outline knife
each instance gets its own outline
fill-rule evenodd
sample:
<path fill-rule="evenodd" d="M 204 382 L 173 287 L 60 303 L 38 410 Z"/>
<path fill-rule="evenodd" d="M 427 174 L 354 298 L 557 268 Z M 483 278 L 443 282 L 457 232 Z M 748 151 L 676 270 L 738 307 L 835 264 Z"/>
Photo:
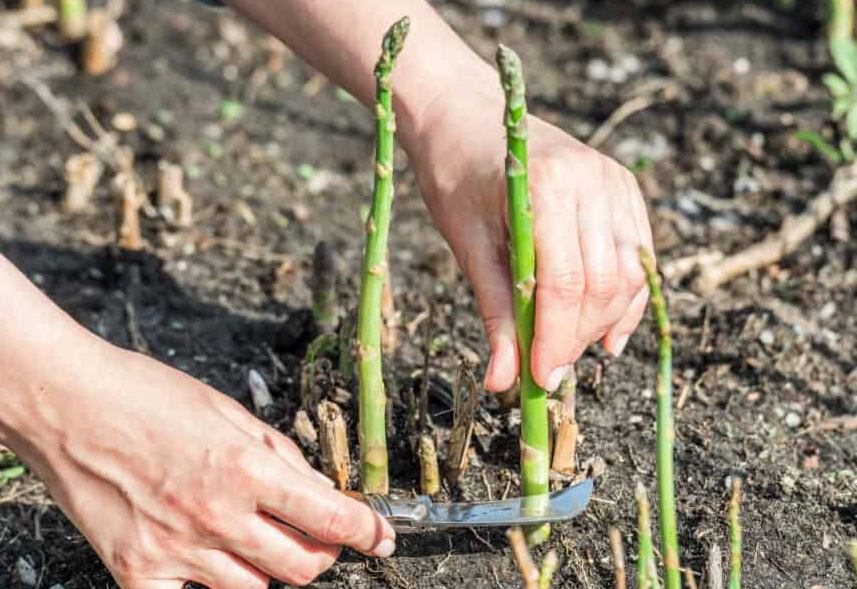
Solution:
<path fill-rule="evenodd" d="M 435 503 L 429 496 L 420 496 L 410 499 L 395 499 L 380 495 L 364 495 L 359 497 L 400 531 L 428 528 L 443 529 L 457 528 L 525 526 L 567 521 L 581 513 L 589 503 L 593 489 L 592 479 L 588 479 L 549 495 L 485 502 L 463 503 Z"/>

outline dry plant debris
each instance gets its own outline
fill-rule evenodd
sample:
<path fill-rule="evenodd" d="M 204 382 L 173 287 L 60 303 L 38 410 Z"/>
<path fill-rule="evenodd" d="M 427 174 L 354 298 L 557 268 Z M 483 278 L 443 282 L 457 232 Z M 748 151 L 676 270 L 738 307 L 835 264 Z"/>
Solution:
<path fill-rule="evenodd" d="M 104 169 L 103 163 L 92 153 L 87 152 L 70 156 L 65 163 L 65 170 L 66 190 L 63 201 L 63 211 L 73 213 L 84 210 L 88 205 L 95 189 L 102 176 Z"/>
<path fill-rule="evenodd" d="M 318 405 L 317 414 L 320 440 L 322 472 L 333 481 L 338 489 L 343 491 L 347 489 L 351 463 L 346 424 L 340 408 L 335 403 L 328 401 L 323 401 Z"/>

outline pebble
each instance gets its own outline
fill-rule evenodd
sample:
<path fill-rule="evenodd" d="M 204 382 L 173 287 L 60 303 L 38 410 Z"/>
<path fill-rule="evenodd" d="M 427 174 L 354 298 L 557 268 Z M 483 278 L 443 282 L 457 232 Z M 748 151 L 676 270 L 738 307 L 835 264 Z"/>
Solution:
<path fill-rule="evenodd" d="M 16 562 L 15 567 L 15 574 L 19 582 L 24 586 L 30 588 L 35 587 L 38 582 L 38 575 L 34 567 L 23 557 L 19 557 Z"/>
<path fill-rule="evenodd" d="M 767 346 L 772 345 L 775 341 L 775 336 L 771 330 L 765 329 L 759 334 L 759 338 L 760 342 Z"/>
<path fill-rule="evenodd" d="M 834 301 L 829 301 L 819 310 L 818 315 L 820 319 L 825 320 L 831 319 L 835 314 L 837 310 L 837 307 Z"/>
<path fill-rule="evenodd" d="M 137 121 L 133 114 L 126 112 L 119 112 L 114 115 L 111 121 L 112 126 L 117 130 L 125 133 L 134 131 L 138 125 Z"/>
<path fill-rule="evenodd" d="M 780 484 L 784 491 L 788 493 L 794 490 L 796 483 L 795 479 L 789 475 L 785 475 L 780 479 Z"/>
<path fill-rule="evenodd" d="M 598 58 L 588 61 L 586 68 L 586 75 L 590 80 L 597 81 L 606 81 L 610 76 L 610 71 L 611 69 L 608 63 L 604 59 Z"/>
<path fill-rule="evenodd" d="M 740 75 L 748 74 L 751 68 L 751 64 L 750 60 L 745 57 L 740 57 L 734 61 L 733 66 L 733 70 L 735 74 Z"/>
<path fill-rule="evenodd" d="M 792 429 L 795 429 L 799 427 L 802 421 L 800 416 L 794 412 L 788 412 L 785 416 L 784 423 L 785 421 L 786 426 Z"/>

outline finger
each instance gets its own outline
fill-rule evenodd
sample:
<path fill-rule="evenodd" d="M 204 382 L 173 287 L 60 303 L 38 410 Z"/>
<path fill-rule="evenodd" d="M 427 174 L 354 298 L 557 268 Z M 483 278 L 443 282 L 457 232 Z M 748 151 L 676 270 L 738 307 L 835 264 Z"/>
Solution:
<path fill-rule="evenodd" d="M 644 204 L 635 177 L 627 171 L 622 176 L 626 189 L 626 210 L 630 212 L 631 219 L 624 219 L 613 225 L 620 254 L 620 276 L 625 291 L 634 293 L 630 304 L 622 317 L 610 328 L 603 341 L 605 349 L 615 356 L 620 355 L 624 349 L 630 336 L 643 316 L 648 298 L 648 290 L 644 273 L 639 262 L 639 250 L 641 246 L 651 248 L 651 231 L 648 222 Z"/>
<path fill-rule="evenodd" d="M 612 227 L 618 263 L 618 289 L 611 306 L 615 308 L 617 314 L 610 317 L 616 321 L 611 324 L 606 324 L 606 336 L 603 342 L 607 351 L 616 356 L 620 355 L 632 330 L 636 325 L 633 321 L 638 309 L 631 310 L 631 304 L 638 296 L 646 284 L 645 277 L 639 259 L 639 250 L 642 242 L 634 212 L 634 201 L 638 200 L 639 192 L 633 179 L 624 169 L 617 167 L 618 172 L 615 182 L 617 188 L 611 194 L 611 209 L 613 221 Z M 630 331 L 625 331 L 627 323 L 632 325 Z M 621 330 L 616 328 L 624 322 Z"/>
<path fill-rule="evenodd" d="M 552 393 L 558 387 L 567 370 L 568 365 L 574 361 L 577 344 L 576 330 L 585 288 L 585 277 L 577 227 L 578 217 L 576 200 L 560 193 L 538 195 L 533 201 L 535 242 L 537 258 L 535 331 L 532 349 L 532 374 L 537 383 Z"/>
<path fill-rule="evenodd" d="M 246 532 L 254 540 L 234 547 L 235 551 L 248 562 L 273 577 L 291 584 L 302 585 L 307 584 L 335 563 L 340 551 L 340 547 L 323 544 L 260 513 L 252 518 Z"/>
<path fill-rule="evenodd" d="M 242 559 L 224 550 L 207 550 L 199 557 L 198 562 L 202 570 L 194 580 L 205 585 L 210 589 L 267 589 L 270 580 L 268 576 Z"/>
<path fill-rule="evenodd" d="M 629 306 L 627 312 L 618 323 L 614 325 L 604 338 L 604 346 L 609 352 L 615 356 L 619 356 L 625 348 L 630 337 L 640 322 L 645 312 L 648 301 L 649 293 L 648 287 L 643 287 L 636 295 Z"/>
<path fill-rule="evenodd" d="M 518 360 L 508 255 L 508 249 L 504 243 L 497 243 L 484 229 L 473 232 L 471 243 L 465 248 L 458 248 L 468 254 L 460 260 L 461 266 L 474 288 L 477 303 L 491 351 L 491 355 L 485 377 L 485 386 L 488 391 L 501 392 L 513 387 L 518 371 Z"/>
<path fill-rule="evenodd" d="M 254 416 L 236 401 L 223 395 L 224 399 L 219 407 L 222 413 L 237 427 L 259 442 L 272 450 L 284 461 L 306 475 L 316 477 L 324 483 L 332 486 L 333 482 L 316 470 L 307 462 L 300 449 L 293 441 L 274 428 Z"/>
<path fill-rule="evenodd" d="M 310 478 L 301 476 L 296 471 L 293 477 L 285 476 L 279 469 L 267 471 L 261 467 L 257 472 L 262 491 L 259 506 L 261 511 L 277 517 L 291 526 L 299 529 L 323 544 L 348 546 L 366 554 L 384 557 L 389 556 L 395 549 L 395 533 L 390 525 L 366 505 Z"/>
<path fill-rule="evenodd" d="M 119 584 L 122 589 L 183 589 L 184 585 L 184 581 L 172 580 L 141 580 L 137 581 L 121 582 Z"/>
<path fill-rule="evenodd" d="M 580 208 L 581 249 L 583 254 L 586 280 L 586 288 L 581 316 L 578 325 L 578 341 L 582 348 L 600 339 L 623 317 L 636 293 L 629 285 L 628 272 L 639 268 L 634 249 L 626 246 L 638 240 L 633 212 L 629 209 L 623 182 L 619 175 L 621 168 L 610 160 L 603 158 L 605 180 L 602 186 L 603 196 Z"/>

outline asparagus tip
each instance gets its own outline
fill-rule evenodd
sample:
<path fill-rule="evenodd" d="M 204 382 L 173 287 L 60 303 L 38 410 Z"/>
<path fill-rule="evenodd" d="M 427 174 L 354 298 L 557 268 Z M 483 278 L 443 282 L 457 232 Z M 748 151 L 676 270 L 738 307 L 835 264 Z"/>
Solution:
<path fill-rule="evenodd" d="M 404 16 L 393 24 L 386 33 L 383 39 L 382 48 L 385 55 L 389 55 L 389 59 L 393 60 L 398 56 L 402 49 L 410 28 L 410 17 Z"/>
<path fill-rule="evenodd" d="M 496 56 L 496 60 L 504 86 L 507 86 L 507 92 L 512 88 L 520 87 L 521 91 L 523 90 L 523 77 L 521 60 L 515 51 L 507 46 L 500 44 L 497 49 Z"/>

